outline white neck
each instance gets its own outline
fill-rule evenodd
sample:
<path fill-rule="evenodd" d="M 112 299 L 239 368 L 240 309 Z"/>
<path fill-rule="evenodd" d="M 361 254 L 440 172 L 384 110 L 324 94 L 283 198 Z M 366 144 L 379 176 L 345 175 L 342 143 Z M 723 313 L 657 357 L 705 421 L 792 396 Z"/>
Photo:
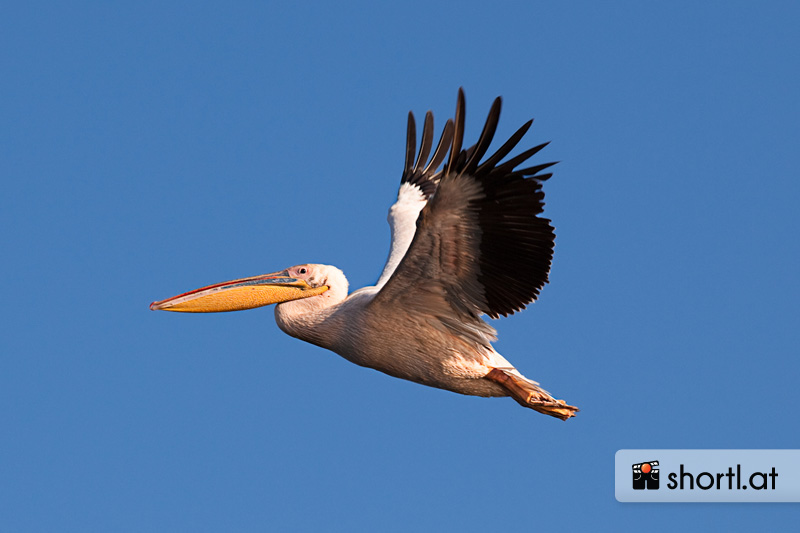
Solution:
<path fill-rule="evenodd" d="M 330 289 L 319 295 L 278 304 L 275 308 L 275 315 L 276 321 L 281 330 L 293 337 L 330 349 L 336 338 L 333 329 L 338 329 L 336 323 L 331 318 L 337 307 L 347 298 L 348 283 L 343 273 L 335 267 L 326 267 L 326 279 L 320 281 L 320 285 L 327 285 Z"/>

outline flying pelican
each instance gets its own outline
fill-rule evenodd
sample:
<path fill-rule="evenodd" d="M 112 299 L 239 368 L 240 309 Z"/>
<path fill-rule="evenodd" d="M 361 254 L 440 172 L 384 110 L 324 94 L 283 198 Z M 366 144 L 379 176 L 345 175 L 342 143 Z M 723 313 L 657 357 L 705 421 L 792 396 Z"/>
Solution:
<path fill-rule="evenodd" d="M 397 202 L 388 211 L 392 240 L 388 260 L 376 284 L 348 293 L 348 281 L 340 269 L 327 265 L 306 263 L 277 272 L 215 284 L 150 304 L 150 309 L 185 312 L 217 312 L 249 309 L 276 303 L 275 316 L 279 328 L 289 335 L 333 351 L 352 362 L 406 380 L 467 395 L 490 397 L 510 396 L 522 406 L 565 420 L 573 416 L 578 409 L 558 400 L 523 375 L 491 346 L 497 332 L 480 315 L 496 318 L 517 312 L 536 299 L 549 275 L 555 236 L 549 219 L 541 218 L 544 202 L 542 183 L 552 175 L 540 172 L 556 163 L 546 163 L 520 169 L 516 168 L 548 144 L 541 144 L 503 161 L 530 128 L 532 119 L 519 128 L 494 154 L 484 159 L 497 127 L 502 98 L 495 99 L 477 144 L 462 150 L 466 101 L 460 88 L 454 121 L 448 119 L 433 154 L 433 114 L 426 112 L 419 154 L 416 158 L 416 126 L 413 113 L 409 112 L 405 161 Z"/>

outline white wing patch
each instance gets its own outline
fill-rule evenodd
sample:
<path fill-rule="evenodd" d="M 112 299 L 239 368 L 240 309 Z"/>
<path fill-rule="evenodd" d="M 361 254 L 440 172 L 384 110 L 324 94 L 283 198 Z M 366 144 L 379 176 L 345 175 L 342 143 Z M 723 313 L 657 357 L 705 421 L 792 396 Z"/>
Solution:
<path fill-rule="evenodd" d="M 414 237 L 416 230 L 416 222 L 420 212 L 425 206 L 427 202 L 420 188 L 416 185 L 403 183 L 399 189 L 397 202 L 390 208 L 387 219 L 391 229 L 391 246 L 388 259 L 381 275 L 375 286 L 378 289 L 382 288 L 392 275 L 407 251 Z"/>

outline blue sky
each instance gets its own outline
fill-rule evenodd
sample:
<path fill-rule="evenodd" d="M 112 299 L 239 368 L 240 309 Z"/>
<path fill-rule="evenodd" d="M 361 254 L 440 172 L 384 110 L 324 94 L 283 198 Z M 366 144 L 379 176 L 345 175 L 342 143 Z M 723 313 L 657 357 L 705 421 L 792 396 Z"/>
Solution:
<path fill-rule="evenodd" d="M 33 2 L 5 7 L 0 22 L 0 208 L 4 305 L 0 311 L 0 529 L 5 531 L 446 530 L 636 528 L 646 521 L 649 530 L 771 529 L 796 519 L 796 504 L 621 504 L 614 500 L 613 455 L 620 448 L 796 448 L 800 330 L 798 317 L 800 81 L 799 7 L 792 2 L 519 3 L 339 2 L 326 7 L 254 2 L 223 6 L 197 2 L 79 3 L 58 6 Z M 464 397 L 390 378 L 285 336 L 275 325 L 271 309 L 211 315 L 152 313 L 147 304 L 191 288 L 311 261 L 342 267 L 354 288 L 375 283 L 388 251 L 387 209 L 394 199 L 403 163 L 406 113 L 433 110 L 440 126 L 453 113 L 458 86 L 467 92 L 467 138 L 475 140 L 494 96 L 505 97 L 498 138 L 535 116 L 526 146 L 552 140 L 536 161 L 561 160 L 546 188 L 547 208 L 558 234 L 551 282 L 528 311 L 496 322 L 499 351 L 547 389 L 583 410 L 566 424 L 519 407 L 511 400 Z"/>

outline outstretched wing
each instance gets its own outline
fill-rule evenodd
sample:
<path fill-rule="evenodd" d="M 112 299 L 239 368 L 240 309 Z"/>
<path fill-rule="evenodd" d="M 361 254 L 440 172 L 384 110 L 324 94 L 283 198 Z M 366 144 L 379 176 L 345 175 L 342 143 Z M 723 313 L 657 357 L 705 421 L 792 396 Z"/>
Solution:
<path fill-rule="evenodd" d="M 389 210 L 388 219 L 391 230 L 391 242 L 390 253 L 383 271 L 376 285 L 378 289 L 386 283 L 407 251 L 413 239 L 416 229 L 416 222 L 419 214 L 435 191 L 442 174 L 438 169 L 446 157 L 451 144 L 453 133 L 453 120 L 447 120 L 437 147 L 430 159 L 433 142 L 434 125 L 432 112 L 428 111 L 425 118 L 419 155 L 415 162 L 416 140 L 416 125 L 413 113 L 409 111 L 407 133 L 406 159 L 397 201 Z"/>
<path fill-rule="evenodd" d="M 465 105 L 463 90 L 459 90 L 453 139 L 447 164 L 434 182 L 435 189 L 417 217 L 413 241 L 391 276 L 370 304 L 382 308 L 402 308 L 407 312 L 434 319 L 463 337 L 476 341 L 493 338 L 494 330 L 479 318 L 482 313 L 494 318 L 514 313 L 536 299 L 540 290 L 547 281 L 553 253 L 555 234 L 549 220 L 538 216 L 543 212 L 544 198 L 542 183 L 552 175 L 539 173 L 555 163 L 547 163 L 520 169 L 516 168 L 548 144 L 536 146 L 502 162 L 530 128 L 532 121 L 526 123 L 492 155 L 481 162 L 489 147 L 497 127 L 501 105 L 500 97 L 494 101 L 478 143 L 465 150 L 461 149 L 464 131 Z"/>

